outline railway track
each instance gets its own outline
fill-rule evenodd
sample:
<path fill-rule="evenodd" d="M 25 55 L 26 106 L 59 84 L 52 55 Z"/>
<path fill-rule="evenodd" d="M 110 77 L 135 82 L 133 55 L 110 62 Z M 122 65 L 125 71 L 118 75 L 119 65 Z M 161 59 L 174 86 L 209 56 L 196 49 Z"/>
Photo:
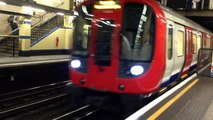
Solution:
<path fill-rule="evenodd" d="M 45 92 L 45 90 L 55 89 L 57 87 L 63 87 L 67 82 L 68 84 L 68 81 L 64 81 L 62 82 L 49 84 L 47 85 L 35 87 L 27 89 L 16 91 L 3 94 L 0 94 L 0 102 L 9 100 L 9 99 L 13 99 L 20 98 L 26 96 L 27 96 L 38 93 L 38 92 L 42 93 L 40 92 Z"/>
<path fill-rule="evenodd" d="M 100 108 L 95 108 L 89 105 L 87 105 L 77 108 L 71 108 L 68 104 L 68 102 L 66 98 L 66 94 L 64 88 L 65 84 L 69 81 L 65 81 L 60 83 L 55 83 L 43 86 L 36 87 L 9 93 L 3 94 L 0 95 L 0 119 L 3 120 L 39 120 L 79 120 L 84 119 L 93 114 L 100 110 L 98 109 Z"/>
<path fill-rule="evenodd" d="M 85 105 L 85 106 L 79 108 L 67 113 L 63 114 L 62 115 L 52 119 L 53 120 L 82 120 L 95 113 L 99 111 L 101 109 L 99 108 L 95 108 L 89 105 Z"/>
<path fill-rule="evenodd" d="M 57 83 L 52 84 L 29 89 L 19 91 L 5 94 L 0 95 L 0 119 L 3 119 L 12 116 L 17 115 L 24 112 L 29 111 L 35 108 L 60 101 L 64 99 L 65 99 L 66 95 L 64 90 L 64 86 L 67 82 L 66 80 L 65 82 Z"/>
<path fill-rule="evenodd" d="M 119 112 L 115 112 L 114 114 L 113 110 L 106 110 L 102 108 L 103 106 L 99 107 L 99 108 L 88 105 L 80 106 L 76 108 L 73 108 L 68 105 L 70 101 L 67 100 L 67 97 L 65 92 L 64 87 L 67 82 L 67 81 L 60 83 L 56 83 L 44 86 L 37 87 L 10 93 L 2 94 L 0 96 L 0 119 L 3 120 L 101 120 L 99 119 L 106 120 L 112 119 L 115 120 L 119 120 L 123 119 L 122 114 Z M 119 109 L 115 111 L 123 111 Z"/>

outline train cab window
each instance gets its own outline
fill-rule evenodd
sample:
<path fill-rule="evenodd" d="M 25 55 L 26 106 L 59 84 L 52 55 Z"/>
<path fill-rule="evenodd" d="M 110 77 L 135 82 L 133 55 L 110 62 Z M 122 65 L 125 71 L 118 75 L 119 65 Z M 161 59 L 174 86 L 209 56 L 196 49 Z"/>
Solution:
<path fill-rule="evenodd" d="M 124 11 L 122 24 L 121 39 L 121 60 L 132 60 L 151 61 L 152 59 L 154 46 L 155 30 L 155 15 L 153 10 L 147 5 L 135 3 L 126 3 L 124 6 Z"/>
<path fill-rule="evenodd" d="M 73 54 L 80 55 L 88 55 L 88 52 L 89 48 L 88 48 L 90 40 L 91 28 L 92 14 L 92 6 L 82 6 L 77 9 L 76 14 L 78 14 L 78 15 L 74 21 L 73 23 L 74 27 L 73 40 Z"/>
<path fill-rule="evenodd" d="M 197 53 L 197 36 L 198 35 L 194 34 L 192 36 L 192 53 L 195 54 Z"/>
<path fill-rule="evenodd" d="M 178 36 L 177 45 L 177 55 L 178 57 L 183 56 L 184 50 L 183 52 L 184 40 L 184 32 L 179 30 L 178 31 L 177 38 Z"/>
<path fill-rule="evenodd" d="M 167 51 L 168 53 L 167 54 L 168 60 L 172 59 L 172 55 L 173 43 L 173 26 L 171 25 L 169 25 L 167 29 L 168 29 L 168 36 L 167 40 L 168 42 Z"/>

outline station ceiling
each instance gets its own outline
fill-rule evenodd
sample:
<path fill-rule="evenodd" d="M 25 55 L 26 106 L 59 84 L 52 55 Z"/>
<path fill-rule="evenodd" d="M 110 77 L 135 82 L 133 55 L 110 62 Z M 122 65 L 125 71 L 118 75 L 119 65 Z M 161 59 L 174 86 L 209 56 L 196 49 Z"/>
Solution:
<path fill-rule="evenodd" d="M 209 30 L 211 30 L 213 33 L 213 17 L 195 17 L 189 16 L 191 17 L 187 16 L 188 18 L 196 22 Z"/>
<path fill-rule="evenodd" d="M 194 21 L 208 29 L 212 31 L 213 33 L 213 10 L 194 10 L 190 11 L 176 11 L 179 13 Z"/>
<path fill-rule="evenodd" d="M 67 15 L 73 15 L 73 12 L 70 10 L 61 9 L 48 6 L 35 3 L 26 1 L 27 0 L 23 1 L 25 0 L 1 0 L 2 2 L 6 2 L 8 4 L 18 6 L 30 6 L 34 8 L 42 9 L 49 12 L 58 13 L 58 12 L 63 13 Z"/>

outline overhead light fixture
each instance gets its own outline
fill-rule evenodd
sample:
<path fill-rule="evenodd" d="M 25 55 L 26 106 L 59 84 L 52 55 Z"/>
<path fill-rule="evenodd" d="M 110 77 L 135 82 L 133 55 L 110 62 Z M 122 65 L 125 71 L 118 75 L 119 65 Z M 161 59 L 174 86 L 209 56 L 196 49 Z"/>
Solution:
<path fill-rule="evenodd" d="M 115 1 L 109 0 L 107 1 L 100 1 L 96 4 L 94 6 L 95 9 L 121 9 L 121 5 L 117 4 Z"/>
<path fill-rule="evenodd" d="M 121 6 L 119 5 L 94 5 L 94 8 L 99 9 L 121 9 Z"/>
<path fill-rule="evenodd" d="M 56 14 L 59 15 L 64 16 L 66 14 L 59 12 Z"/>
<path fill-rule="evenodd" d="M 22 8 L 29 10 L 41 12 L 45 12 L 45 10 L 36 8 L 34 8 L 30 6 L 22 6 Z"/>
<path fill-rule="evenodd" d="M 8 3 L 4 2 L 1 2 L 0 0 L 0 5 L 6 5 Z"/>
<path fill-rule="evenodd" d="M 41 9 L 33 8 L 33 10 L 40 12 L 47 12 L 45 10 Z"/>

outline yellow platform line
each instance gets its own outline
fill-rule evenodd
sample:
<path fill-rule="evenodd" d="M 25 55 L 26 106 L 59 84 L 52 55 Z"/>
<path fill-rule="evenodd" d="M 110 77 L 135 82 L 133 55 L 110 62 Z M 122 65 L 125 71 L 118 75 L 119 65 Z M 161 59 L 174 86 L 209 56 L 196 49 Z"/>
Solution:
<path fill-rule="evenodd" d="M 154 120 L 158 117 L 168 108 L 184 94 L 193 86 L 200 80 L 197 79 L 195 80 L 184 89 L 182 91 L 169 101 L 163 106 L 148 118 L 147 120 Z"/>

